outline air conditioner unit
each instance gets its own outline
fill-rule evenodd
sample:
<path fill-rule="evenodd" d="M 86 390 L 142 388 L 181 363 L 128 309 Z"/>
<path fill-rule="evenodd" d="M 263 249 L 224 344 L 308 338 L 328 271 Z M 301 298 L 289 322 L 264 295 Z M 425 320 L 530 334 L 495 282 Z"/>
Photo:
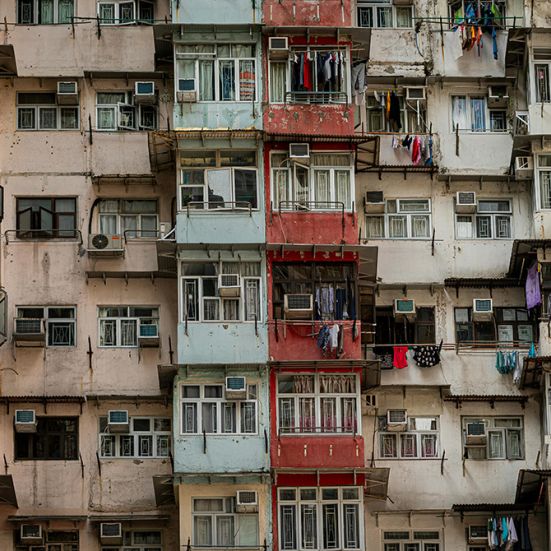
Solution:
<path fill-rule="evenodd" d="M 136 103 L 153 103 L 156 101 L 155 84 L 153 81 L 140 81 L 135 83 L 135 88 L 134 99 Z"/>
<path fill-rule="evenodd" d="M 468 544 L 486 544 L 488 541 L 488 533 L 486 525 L 472 525 L 468 527 Z"/>
<path fill-rule="evenodd" d="M 372 394 L 368 394 L 363 396 L 362 403 L 362 415 L 375 415 L 377 411 L 376 395 Z"/>
<path fill-rule="evenodd" d="M 406 101 L 421 101 L 426 99 L 426 88 L 423 86 L 417 86 L 413 87 L 406 87 Z"/>
<path fill-rule="evenodd" d="M 311 318 L 313 311 L 313 294 L 284 294 L 284 313 L 286 319 L 300 319 Z"/>
<path fill-rule="evenodd" d="M 19 341 L 39 341 L 45 339 L 45 327 L 43 318 L 33 318 L 19 317 L 14 319 L 14 328 L 13 332 L 14 340 Z"/>
<path fill-rule="evenodd" d="M 75 81 L 66 81 L 62 82 L 57 82 L 57 93 L 56 95 L 57 103 L 63 105 L 78 105 L 78 83 Z"/>
<path fill-rule="evenodd" d="M 236 513 L 253 513 L 258 512 L 258 497 L 256 491 L 247 491 L 243 490 L 241 491 L 237 491 L 236 502 Z"/>
<path fill-rule="evenodd" d="M 180 103 L 196 103 L 197 101 L 197 95 L 196 91 L 187 91 L 183 92 L 178 90 L 177 95 L 177 102 Z"/>
<path fill-rule="evenodd" d="M 16 432 L 23 433 L 35 433 L 37 429 L 36 415 L 34 410 L 15 410 L 14 423 Z"/>
<path fill-rule="evenodd" d="M 241 376 L 230 376 L 226 377 L 225 390 L 225 395 L 226 399 L 233 399 L 237 400 L 246 398 L 247 386 L 246 382 L 246 378 Z"/>
<path fill-rule="evenodd" d="M 365 195 L 364 205 L 365 213 L 368 214 L 384 214 L 385 208 L 384 195 L 382 191 L 368 191 Z"/>
<path fill-rule="evenodd" d="M 407 427 L 407 410 L 387 410 L 387 430 L 393 432 L 398 432 L 405 431 Z"/>
<path fill-rule="evenodd" d="M 493 303 L 492 299 L 486 299 L 475 298 L 473 301 L 473 307 L 472 314 L 473 320 L 478 321 L 489 321 L 493 319 Z"/>
<path fill-rule="evenodd" d="M 533 175 L 533 157 L 529 156 L 517 156 L 515 159 L 515 174 L 518 179 L 530 179 Z"/>
<path fill-rule="evenodd" d="M 122 235 L 93 234 L 89 236 L 88 249 L 88 254 L 94 256 L 113 256 L 122 255 L 124 252 L 124 240 Z"/>
<path fill-rule="evenodd" d="M 269 37 L 269 51 L 289 51 L 289 41 L 288 37 L 283 37 L 276 36 L 272 37 Z"/>
<path fill-rule="evenodd" d="M 393 312 L 396 319 L 406 319 L 411 320 L 415 319 L 416 315 L 416 308 L 415 301 L 411 299 L 395 299 L 394 302 Z"/>
<path fill-rule="evenodd" d="M 461 214 L 470 214 L 476 212 L 477 205 L 476 196 L 476 192 L 469 192 L 461 191 L 456 194 L 455 212 Z"/>
<path fill-rule="evenodd" d="M 109 410 L 108 413 L 108 426 L 109 432 L 129 432 L 129 418 L 128 411 L 124 410 Z"/>
<path fill-rule="evenodd" d="M 165 237 L 169 234 L 172 229 L 172 225 L 171 222 L 160 222 L 159 225 L 159 234 L 161 239 Z"/>
<path fill-rule="evenodd" d="M 307 143 L 290 143 L 289 146 L 289 158 L 294 159 L 309 159 L 310 155 L 309 144 Z"/>
<path fill-rule="evenodd" d="M 122 544 L 123 540 L 122 535 L 122 523 L 100 523 L 100 542 L 103 544 Z"/>
<path fill-rule="evenodd" d="M 153 319 L 140 319 L 139 322 L 138 339 L 138 343 L 140 347 L 158 347 L 160 342 L 159 330 L 159 326 L 158 319 Z"/>
<path fill-rule="evenodd" d="M 475 421 L 466 423 L 465 438 L 465 442 L 467 446 L 472 445 L 476 446 L 479 445 L 486 445 L 487 439 L 486 426 L 484 422 L 480 421 Z"/>
<path fill-rule="evenodd" d="M 220 297 L 240 297 L 241 284 L 239 274 L 219 274 L 218 279 L 218 292 Z"/>
<path fill-rule="evenodd" d="M 20 539 L 22 543 L 29 544 L 43 543 L 43 537 L 42 526 L 39 524 L 21 524 L 20 529 Z"/>
<path fill-rule="evenodd" d="M 488 87 L 488 107 L 506 107 L 509 98 L 508 94 L 507 85 L 493 85 Z"/>

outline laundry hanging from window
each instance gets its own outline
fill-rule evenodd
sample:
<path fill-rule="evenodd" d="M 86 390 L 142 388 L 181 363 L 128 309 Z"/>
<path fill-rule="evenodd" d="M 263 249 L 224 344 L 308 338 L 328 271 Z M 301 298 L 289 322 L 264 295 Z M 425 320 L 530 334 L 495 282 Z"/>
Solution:
<path fill-rule="evenodd" d="M 325 51 L 309 52 L 297 52 L 292 56 L 291 71 L 291 90 L 294 92 L 345 92 L 346 57 L 341 51 Z"/>

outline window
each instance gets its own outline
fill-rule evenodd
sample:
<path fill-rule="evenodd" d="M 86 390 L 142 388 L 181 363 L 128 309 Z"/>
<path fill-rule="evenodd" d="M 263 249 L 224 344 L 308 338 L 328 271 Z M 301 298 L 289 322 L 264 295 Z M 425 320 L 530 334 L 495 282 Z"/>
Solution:
<path fill-rule="evenodd" d="M 17 95 L 17 130 L 79 130 L 79 106 L 60 106 L 56 104 L 56 92 L 28 92 L 30 93 L 19 92 Z"/>
<path fill-rule="evenodd" d="M 376 0 L 372 2 L 358 2 L 358 27 L 385 28 L 413 28 L 413 6 L 398 6 L 394 5 L 388 0 Z"/>
<path fill-rule="evenodd" d="M 101 551 L 121 551 L 124 547 L 124 551 L 163 551 L 162 542 L 162 535 L 161 531 L 147 530 L 136 530 L 132 531 L 127 531 L 123 532 L 123 547 L 117 545 L 115 546 L 101 545 Z"/>
<path fill-rule="evenodd" d="M 379 457 L 382 459 L 394 458 L 401 459 L 433 459 L 438 457 L 439 453 L 439 429 L 437 417 L 408 417 L 407 422 L 407 430 L 404 432 L 387 432 L 387 419 L 385 415 L 379 418 Z"/>
<path fill-rule="evenodd" d="M 431 220 L 431 203 L 430 199 L 397 199 L 385 201 L 385 215 L 370 215 L 366 216 L 366 230 L 368 239 L 429 239 L 432 233 Z"/>
<path fill-rule="evenodd" d="M 43 525 L 44 542 L 36 548 L 41 551 L 79 551 L 79 531 L 45 530 Z M 22 542 L 20 536 L 20 531 L 18 528 L 15 532 L 15 551 L 29 551 L 28 543 Z"/>
<path fill-rule="evenodd" d="M 282 434 L 305 433 L 357 434 L 359 430 L 359 415 L 358 411 L 359 395 L 359 387 L 356 375 L 339 375 L 335 374 L 319 375 L 302 375 L 279 375 L 278 380 L 278 432 Z"/>
<path fill-rule="evenodd" d="M 537 325 L 532 313 L 523 308 L 506 307 L 494 308 L 495 320 L 483 321 L 473 320 L 472 308 L 460 308 L 455 308 L 456 342 L 477 343 L 493 343 L 497 342 L 518 345 L 528 345 L 537 339 Z"/>
<path fill-rule="evenodd" d="M 322 49 L 305 46 L 291 48 L 288 60 L 269 60 L 269 97 L 271 103 L 298 103 L 315 104 L 344 103 L 348 101 L 347 84 L 349 79 L 348 58 L 347 50 L 334 46 L 326 46 Z"/>
<path fill-rule="evenodd" d="M 114 434 L 109 432 L 107 417 L 100 417 L 99 423 L 100 439 L 100 456 L 106 458 L 112 457 L 127 458 L 150 458 L 169 457 L 170 448 L 171 418 L 135 417 L 130 418 L 130 431 L 126 433 L 120 433 Z"/>
<path fill-rule="evenodd" d="M 538 188 L 539 195 L 538 200 L 540 210 L 541 209 L 551 209 L 551 155 L 540 155 L 536 157 L 537 161 L 537 178 L 539 183 Z"/>
<path fill-rule="evenodd" d="M 147 130 L 157 128 L 157 113 L 156 106 L 152 105 L 134 105 L 132 92 L 98 92 L 96 95 L 96 129 L 106 131 L 129 130 Z"/>
<path fill-rule="evenodd" d="M 242 400 L 224 400 L 224 386 L 215 384 L 213 385 L 181 385 L 181 392 L 182 421 L 181 434 L 203 434 L 203 432 L 210 434 L 257 434 L 257 385 L 247 385 L 247 398 Z"/>
<path fill-rule="evenodd" d="M 416 307 L 416 316 L 414 320 L 396 320 L 393 311 L 393 307 L 376 307 L 376 323 L 375 344 L 380 345 L 409 344 L 435 344 L 435 316 L 433 307 Z"/>
<path fill-rule="evenodd" d="M 305 315 L 305 319 L 314 319 L 331 321 L 338 320 L 356 319 L 356 299 L 357 293 L 355 279 L 356 269 L 353 263 L 342 263 L 338 262 L 326 263 L 317 262 L 313 263 L 301 262 L 303 263 L 273 263 L 273 316 L 277 319 L 285 319 L 285 295 L 312 295 L 313 307 L 312 313 Z"/>
<path fill-rule="evenodd" d="M 452 131 L 455 132 L 457 125 L 460 131 L 483 132 L 506 132 L 508 129 L 506 113 L 506 109 L 490 109 L 487 104 L 487 98 L 484 96 L 451 96 L 452 108 Z"/>
<path fill-rule="evenodd" d="M 37 433 L 23 433 L 15 432 L 15 460 L 78 460 L 78 417 L 37 417 Z"/>
<path fill-rule="evenodd" d="M 158 308 L 145 306 L 103 306 L 98 308 L 99 328 L 99 347 L 138 347 L 139 329 L 146 325 L 154 325 L 158 326 L 159 314 Z"/>
<path fill-rule="evenodd" d="M 500 459 L 519 460 L 524 458 L 524 434 L 522 417 L 494 417 L 480 418 L 464 417 L 462 421 L 464 453 L 464 458 L 481 460 L 492 459 Z"/>
<path fill-rule="evenodd" d="M 180 189 L 180 209 L 258 209 L 257 160 L 256 151 L 219 150 L 217 151 L 190 151 L 182 152 L 180 158 L 181 174 Z"/>
<path fill-rule="evenodd" d="M 99 233 L 107 235 L 123 235 L 128 238 L 157 237 L 158 220 L 157 211 L 157 200 L 138 200 L 112 199 L 110 200 L 102 200 L 99 204 L 99 220 L 98 224 Z"/>
<path fill-rule="evenodd" d="M 17 0 L 17 23 L 27 25 L 39 24 L 40 25 L 61 23 L 71 23 L 74 12 L 74 0 Z"/>
<path fill-rule="evenodd" d="M 363 532 L 361 528 L 363 515 L 361 488 L 357 487 L 342 487 L 336 488 L 319 487 L 315 488 L 279 488 L 278 493 L 278 502 L 280 549 L 285 550 L 314 549 L 363 549 Z"/>
<path fill-rule="evenodd" d="M 535 79 L 536 99 L 537 103 L 543 103 L 551 101 L 550 87 L 549 74 L 549 63 L 539 63 L 534 66 Z"/>
<path fill-rule="evenodd" d="M 401 132 L 412 133 L 421 133 L 426 132 L 427 127 L 426 122 L 426 110 L 423 102 L 411 101 L 407 101 L 404 96 L 398 96 L 400 107 L 400 114 Z M 373 94 L 368 95 L 366 103 L 367 113 L 367 132 L 392 132 L 396 130 L 386 116 L 385 110 L 386 94 L 386 90 L 378 90 L 378 98 Z"/>
<path fill-rule="evenodd" d="M 76 307 L 54 306 L 49 307 L 35 306 L 21 306 L 17 308 L 17 331 L 24 333 L 26 328 L 29 333 L 41 333 L 45 327 L 47 347 L 60 347 L 75 346 L 76 322 Z"/>
<path fill-rule="evenodd" d="M 120 0 L 102 1 L 98 2 L 97 14 L 100 19 L 100 23 L 104 25 L 125 25 L 138 23 L 139 24 L 154 24 L 154 2 L 143 0 Z"/>
<path fill-rule="evenodd" d="M 261 291 L 260 262 L 223 262 L 196 263 L 182 263 L 182 321 L 254 321 L 263 319 L 260 304 Z"/>
<path fill-rule="evenodd" d="M 259 531 L 258 514 L 240 514 L 235 512 L 235 497 L 222 497 L 220 498 L 193 498 L 192 520 L 193 524 L 193 545 L 199 547 L 215 547 L 219 548 L 250 547 L 259 546 Z"/>
<path fill-rule="evenodd" d="M 343 208 L 347 211 L 351 210 L 354 197 L 353 163 L 350 153 L 312 153 L 308 165 L 297 162 L 290 162 L 287 154 L 271 154 L 272 180 L 272 208 L 276 210 L 320 211 L 335 210 L 341 212 Z"/>
<path fill-rule="evenodd" d="M 76 199 L 68 197 L 48 198 L 38 198 L 18 197 L 16 201 L 17 216 L 16 214 L 17 237 L 21 239 L 36 238 L 46 239 L 53 238 L 76 238 Z"/>
<path fill-rule="evenodd" d="M 402 531 L 383 531 L 383 551 L 442 551 L 440 540 L 440 532 L 437 530 L 432 531 L 428 530 L 418 531 L 413 531 L 406 530 Z"/>
<path fill-rule="evenodd" d="M 198 101 L 237 102 L 255 102 L 257 96 L 255 44 L 200 44 L 194 45 L 176 44 L 176 87 L 178 92 L 196 92 Z"/>
<path fill-rule="evenodd" d="M 511 239 L 511 229 L 512 213 L 511 200 L 505 199 L 484 199 L 477 201 L 477 210 L 475 214 L 456 214 L 456 235 L 457 239 Z"/>

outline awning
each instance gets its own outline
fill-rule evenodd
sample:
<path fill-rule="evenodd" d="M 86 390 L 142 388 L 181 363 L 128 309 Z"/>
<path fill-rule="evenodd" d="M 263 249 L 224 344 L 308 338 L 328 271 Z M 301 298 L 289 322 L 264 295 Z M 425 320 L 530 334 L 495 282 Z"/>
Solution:
<path fill-rule="evenodd" d="M 4 504 L 11 505 L 15 507 L 18 507 L 17 499 L 13 482 L 13 478 L 12 475 L 0 475 L 0 504 Z"/>
<path fill-rule="evenodd" d="M 519 384 L 519 389 L 530 388 L 540 388 L 541 378 L 543 372 L 551 372 L 551 356 L 538 356 L 533 358 L 527 357 L 523 357 L 523 367 Z"/>
<path fill-rule="evenodd" d="M 87 394 L 86 397 L 87 401 L 104 402 L 136 403 L 142 403 L 146 402 L 157 403 L 161 403 L 168 407 L 172 405 L 171 401 L 165 394 L 145 395 L 137 395 L 131 394 L 127 395 L 117 394 Z"/>
<path fill-rule="evenodd" d="M 81 414 L 82 412 L 82 406 L 87 399 L 83 396 L 66 395 L 50 396 L 24 395 L 25 396 L 0 396 L 0 404 L 6 404 L 8 414 L 10 410 L 10 404 L 42 404 L 45 413 L 47 413 L 47 408 L 48 404 L 56 403 L 79 404 Z"/>
<path fill-rule="evenodd" d="M 511 28 L 508 30 L 505 60 L 505 64 L 506 68 L 512 68 L 516 71 L 520 67 L 524 67 L 524 57 L 528 35 L 532 30 L 528 28 Z"/>
<path fill-rule="evenodd" d="M 538 249 L 542 250 L 544 259 L 547 256 L 551 262 L 551 239 L 527 239 L 525 240 L 515 240 L 513 243 L 508 273 L 507 277 L 516 278 L 520 281 L 523 281 L 523 275 L 533 261 L 537 259 Z"/>
<path fill-rule="evenodd" d="M 127 513 L 108 513 L 92 515 L 88 517 L 89 522 L 93 523 L 112 522 L 166 522 L 170 520 L 170 515 L 157 514 L 153 513 L 137 513 L 129 512 Z"/>
<path fill-rule="evenodd" d="M 327 134 L 314 134 L 292 133 L 274 133 L 264 132 L 264 142 L 284 142 L 288 143 L 299 142 L 311 143 L 318 142 L 344 143 L 357 144 L 361 144 L 373 141 L 377 139 L 376 137 L 368 135 L 353 134 L 341 135 L 337 134 L 333 135 Z"/>
<path fill-rule="evenodd" d="M 493 409 L 496 402 L 507 402 L 509 403 L 514 402 L 521 404 L 523 408 L 530 397 L 523 395 L 454 395 L 450 394 L 443 398 L 444 401 L 455 402 L 456 408 L 458 408 L 465 402 L 488 402 Z"/>
<path fill-rule="evenodd" d="M 369 468 L 365 473 L 364 495 L 369 498 L 386 500 L 388 492 L 388 483 L 390 472 L 390 468 Z"/>
<path fill-rule="evenodd" d="M 541 505 L 546 503 L 546 481 L 551 475 L 551 470 L 535 470 L 521 469 L 518 476 L 515 503 L 524 507 L 529 506 Z"/>
<path fill-rule="evenodd" d="M 84 522 L 88 519 L 87 515 L 73 514 L 29 514 L 27 515 L 24 514 L 20 515 L 11 515 L 7 517 L 7 521 L 16 523 L 31 522 L 43 522 L 60 520 L 58 521 L 79 522 Z"/>
<path fill-rule="evenodd" d="M 462 513 L 469 513 L 488 514 L 507 513 L 517 511 L 525 511 L 531 508 L 525 505 L 513 503 L 473 503 L 471 504 L 456 504 L 452 505 L 452 511 Z"/>
<path fill-rule="evenodd" d="M 172 476 L 161 475 L 153 476 L 153 482 L 156 504 L 158 507 L 166 505 L 173 505 L 176 503 L 174 489 L 174 481 Z"/>
<path fill-rule="evenodd" d="M 446 287 L 463 288 L 498 288 L 521 287 L 522 283 L 516 278 L 501 277 L 497 278 L 449 278 L 445 279 L 444 284 Z"/>
<path fill-rule="evenodd" d="M 17 71 L 16 60 L 13 45 L 0 45 L 0 77 L 8 77 L 17 76 Z"/>
<path fill-rule="evenodd" d="M 158 365 L 157 370 L 159 383 L 159 387 L 162 392 L 166 392 L 170 394 L 172 392 L 173 384 L 174 379 L 178 371 L 178 365 Z"/>

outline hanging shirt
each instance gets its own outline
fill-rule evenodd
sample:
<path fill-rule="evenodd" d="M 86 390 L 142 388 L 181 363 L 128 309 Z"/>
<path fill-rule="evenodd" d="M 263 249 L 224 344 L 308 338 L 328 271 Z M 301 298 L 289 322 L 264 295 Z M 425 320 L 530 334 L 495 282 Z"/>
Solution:
<path fill-rule="evenodd" d="M 407 356 L 408 346 L 394 346 L 393 366 L 398 369 L 402 369 L 408 366 L 407 360 Z"/>
<path fill-rule="evenodd" d="M 310 91 L 312 90 L 311 71 L 311 63 L 306 53 L 304 57 L 303 80 L 303 85 L 305 90 Z"/>
<path fill-rule="evenodd" d="M 339 334 L 340 329 L 338 324 L 334 324 L 329 330 L 329 334 L 330 336 L 329 338 L 331 350 L 335 350 L 338 346 Z"/>

